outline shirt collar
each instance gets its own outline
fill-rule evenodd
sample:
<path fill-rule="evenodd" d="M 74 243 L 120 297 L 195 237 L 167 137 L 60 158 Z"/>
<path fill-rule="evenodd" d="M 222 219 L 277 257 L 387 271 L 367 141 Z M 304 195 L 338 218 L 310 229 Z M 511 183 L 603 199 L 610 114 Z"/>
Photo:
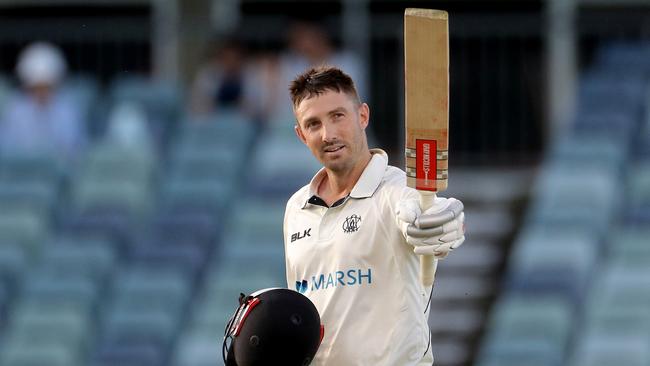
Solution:
<path fill-rule="evenodd" d="M 364 198 L 371 197 L 379 186 L 382 180 L 388 164 L 388 158 L 386 152 L 380 149 L 371 149 L 370 151 L 372 155 L 370 162 L 368 164 L 350 193 L 349 196 L 353 198 Z M 327 174 L 325 168 L 321 168 L 317 174 L 311 179 L 309 186 L 309 194 L 302 207 L 305 208 L 312 197 L 317 196 L 317 191 L 318 187 Z"/>

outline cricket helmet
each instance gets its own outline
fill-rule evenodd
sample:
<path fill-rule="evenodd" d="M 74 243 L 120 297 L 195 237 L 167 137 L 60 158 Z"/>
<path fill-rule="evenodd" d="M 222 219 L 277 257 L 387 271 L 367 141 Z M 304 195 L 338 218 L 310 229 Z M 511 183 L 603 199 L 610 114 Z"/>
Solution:
<path fill-rule="evenodd" d="M 282 288 L 272 288 L 258 291 L 248 296 L 241 294 L 240 299 L 240 304 L 226 326 L 222 350 L 225 364 L 231 366 L 282 365 L 287 366 L 306 366 L 310 364 L 320 345 L 323 333 L 319 314 L 313 303 L 305 296 L 295 291 Z"/>

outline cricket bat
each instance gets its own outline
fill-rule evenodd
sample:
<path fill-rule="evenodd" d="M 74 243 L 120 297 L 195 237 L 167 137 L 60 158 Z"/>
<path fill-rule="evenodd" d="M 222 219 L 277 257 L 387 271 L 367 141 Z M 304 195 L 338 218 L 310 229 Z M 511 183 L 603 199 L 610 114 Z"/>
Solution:
<path fill-rule="evenodd" d="M 418 190 L 420 194 L 420 205 L 423 212 L 432 205 L 436 192 L 447 189 L 448 169 L 448 125 L 449 103 L 449 52 L 448 13 L 440 10 L 406 8 L 404 18 L 405 94 L 405 169 L 407 177 L 407 185 Z M 424 286 L 432 286 L 434 279 L 438 261 L 432 256 L 420 256 L 421 281 Z"/>

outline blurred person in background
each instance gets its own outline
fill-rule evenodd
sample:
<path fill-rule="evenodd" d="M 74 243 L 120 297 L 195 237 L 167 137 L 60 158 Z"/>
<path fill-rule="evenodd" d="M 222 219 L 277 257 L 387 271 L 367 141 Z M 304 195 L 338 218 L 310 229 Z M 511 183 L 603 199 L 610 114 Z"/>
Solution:
<path fill-rule="evenodd" d="M 365 72 L 360 60 L 351 52 L 336 49 L 327 31 L 320 25 L 314 21 L 306 20 L 296 20 L 288 28 L 287 38 L 288 46 L 287 50 L 278 56 L 267 70 L 271 73 L 266 79 L 269 87 L 267 91 L 268 119 L 271 124 L 286 125 L 288 121 L 294 121 L 293 109 L 286 102 L 289 98 L 287 87 L 294 77 L 310 67 L 329 65 L 338 67 L 345 70 L 355 80 L 360 97 L 366 99 L 367 95 Z"/>
<path fill-rule="evenodd" d="M 16 70 L 22 89 L 10 97 L 0 120 L 0 153 L 39 153 L 50 154 L 62 161 L 69 161 L 79 153 L 85 143 L 85 129 L 79 108 L 72 97 L 61 91 L 61 87 L 67 68 L 63 52 L 57 47 L 47 42 L 37 42 L 27 46 L 19 55 Z"/>
<path fill-rule="evenodd" d="M 231 37 L 221 41 L 215 42 L 216 46 L 210 53 L 207 62 L 199 70 L 193 82 L 191 91 L 190 110 L 193 115 L 199 117 L 209 116 L 221 113 L 240 113 L 253 118 L 258 118 L 260 112 L 259 99 L 258 70 L 248 58 L 247 52 L 241 42 L 235 38 Z"/>
<path fill-rule="evenodd" d="M 109 114 L 107 134 L 104 137 L 103 142 L 113 144 L 121 147 L 126 150 L 137 150 L 142 152 L 148 156 L 153 157 L 155 151 L 153 138 L 148 128 L 147 116 L 142 106 L 134 102 L 123 101 L 113 106 Z"/>

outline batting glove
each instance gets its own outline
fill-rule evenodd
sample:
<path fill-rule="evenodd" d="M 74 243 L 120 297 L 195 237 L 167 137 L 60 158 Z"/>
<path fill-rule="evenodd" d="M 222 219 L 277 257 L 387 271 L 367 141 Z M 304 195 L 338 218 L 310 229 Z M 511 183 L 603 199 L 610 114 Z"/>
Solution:
<path fill-rule="evenodd" d="M 418 199 L 406 199 L 398 202 L 396 212 L 398 221 L 408 243 L 414 247 L 414 252 L 419 255 L 431 255 L 439 259 L 443 259 L 453 250 L 459 247 L 465 241 L 464 212 L 464 207 L 461 201 L 454 198 L 441 198 L 435 197 L 433 205 L 422 213 Z"/>

